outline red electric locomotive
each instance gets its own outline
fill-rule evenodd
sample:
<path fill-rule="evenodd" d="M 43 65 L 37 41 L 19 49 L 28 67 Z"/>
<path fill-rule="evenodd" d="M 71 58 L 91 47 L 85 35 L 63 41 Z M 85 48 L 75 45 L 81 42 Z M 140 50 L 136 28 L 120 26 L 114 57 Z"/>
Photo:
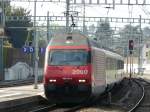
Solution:
<path fill-rule="evenodd" d="M 44 77 L 44 86 L 45 94 L 48 99 L 53 102 L 59 103 L 68 102 L 78 102 L 83 101 L 92 95 L 99 95 L 103 92 L 105 91 L 108 86 L 109 85 L 113 84 L 119 81 L 123 78 L 123 58 L 120 56 L 114 53 L 99 48 L 96 42 L 92 41 L 91 41 L 85 36 L 81 34 L 75 33 L 71 33 L 69 34 L 58 34 L 53 37 L 50 42 L 48 46 L 47 46 L 45 58 Z"/>

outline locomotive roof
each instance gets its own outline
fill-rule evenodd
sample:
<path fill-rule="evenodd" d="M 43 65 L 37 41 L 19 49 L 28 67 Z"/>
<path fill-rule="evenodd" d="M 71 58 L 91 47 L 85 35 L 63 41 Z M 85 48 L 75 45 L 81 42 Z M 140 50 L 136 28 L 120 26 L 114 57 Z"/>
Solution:
<path fill-rule="evenodd" d="M 97 48 L 103 52 L 109 57 L 111 57 L 118 58 L 123 60 L 123 57 L 120 55 L 111 51 L 103 49 L 104 48 L 101 48 L 99 44 L 101 44 L 96 42 L 96 41 L 88 39 L 87 36 L 84 35 L 79 33 L 69 33 L 71 34 L 63 33 L 58 33 L 60 34 L 55 34 L 51 40 L 48 46 L 89 46 L 89 43 L 92 48 L 92 46 Z M 66 42 L 69 41 L 71 42 Z"/>
<path fill-rule="evenodd" d="M 88 38 L 84 35 L 75 33 L 71 33 L 69 34 L 55 34 L 51 40 L 49 44 L 51 46 L 80 46 L 80 45 L 84 46 L 84 45 L 88 46 Z"/>

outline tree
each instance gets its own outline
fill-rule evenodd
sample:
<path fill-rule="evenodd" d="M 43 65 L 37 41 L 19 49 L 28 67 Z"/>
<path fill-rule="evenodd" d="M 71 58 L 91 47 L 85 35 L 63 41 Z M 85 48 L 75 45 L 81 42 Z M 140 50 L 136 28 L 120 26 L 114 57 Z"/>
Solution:
<path fill-rule="evenodd" d="M 127 55 L 128 44 L 129 40 L 133 40 L 134 42 L 134 46 L 139 46 L 138 45 L 138 42 L 140 34 L 139 26 L 133 26 L 129 24 L 127 25 L 121 30 L 119 32 L 121 38 L 120 39 L 120 46 L 124 46 L 124 53 L 126 57 Z M 138 49 L 137 49 L 134 47 L 134 52 L 135 50 L 134 55 L 137 56 L 138 54 Z"/>
<path fill-rule="evenodd" d="M 27 31 L 28 29 L 26 28 L 31 27 L 33 26 L 30 18 L 28 17 L 30 12 L 25 9 L 21 7 L 17 8 L 16 7 L 8 6 L 5 11 L 6 16 L 10 16 L 13 17 L 13 20 L 6 21 L 5 26 L 6 26 L 5 29 L 6 34 L 9 38 L 10 42 L 12 43 L 13 47 L 17 48 L 21 48 L 24 45 L 28 35 L 28 31 Z M 22 22 L 22 20 L 17 20 L 22 18 L 23 18 L 24 18 Z"/>
<path fill-rule="evenodd" d="M 4 4 L 4 7 L 8 6 L 9 4 L 10 6 L 10 1 L 7 1 L 3 0 Z M 0 7 L 2 7 L 3 3 L 2 5 L 2 0 L 0 2 Z"/>
<path fill-rule="evenodd" d="M 96 29 L 94 24 L 93 24 L 89 26 L 89 33 L 95 33 L 95 31 Z"/>
<path fill-rule="evenodd" d="M 143 36 L 145 40 L 146 40 L 150 39 L 150 28 L 149 27 L 145 27 L 143 30 Z"/>
<path fill-rule="evenodd" d="M 83 27 L 83 33 L 86 35 L 88 35 L 88 29 L 86 25 Z"/>
<path fill-rule="evenodd" d="M 2 26 L 2 13 L 4 9 L 4 11 L 5 13 L 6 8 L 2 9 L 4 8 L 2 8 L 3 6 L 2 0 L 0 2 L 0 11 L 1 9 L 0 16 L 0 23 Z M 4 3 L 4 7 L 7 7 L 10 6 L 10 1 L 4 1 L 6 0 L 3 1 Z"/>
<path fill-rule="evenodd" d="M 122 38 L 123 39 L 128 41 L 130 39 L 134 39 L 138 38 L 140 33 L 139 28 L 139 26 L 133 26 L 129 24 L 127 25 L 121 30 L 119 32 Z"/>
<path fill-rule="evenodd" d="M 101 44 L 102 47 L 106 47 L 110 48 L 112 44 L 112 37 L 113 31 L 110 27 L 110 24 L 106 21 L 104 22 L 98 23 L 98 27 L 96 31 L 95 35 L 97 39 Z"/>
<path fill-rule="evenodd" d="M 95 34 L 96 28 L 94 24 L 93 24 L 89 26 L 88 35 L 90 38 L 95 39 L 96 39 L 95 36 Z"/>

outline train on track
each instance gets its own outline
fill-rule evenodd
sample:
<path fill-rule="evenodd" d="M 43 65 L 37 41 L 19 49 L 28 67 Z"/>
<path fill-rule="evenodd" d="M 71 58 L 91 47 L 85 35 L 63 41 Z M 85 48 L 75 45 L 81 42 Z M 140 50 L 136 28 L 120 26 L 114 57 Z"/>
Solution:
<path fill-rule="evenodd" d="M 48 45 L 46 49 L 45 59 L 44 72 L 44 88 L 45 94 L 48 99 L 53 102 L 59 103 L 68 102 L 80 102 L 86 100 L 88 97 L 93 96 L 98 96 L 106 91 L 113 85 L 119 82 L 125 77 L 124 70 L 124 58 L 121 56 L 113 52 L 106 50 L 102 49 L 98 43 L 96 41 L 88 39 L 86 36 L 78 33 L 68 33 L 66 34 L 58 34 L 53 37 Z"/>

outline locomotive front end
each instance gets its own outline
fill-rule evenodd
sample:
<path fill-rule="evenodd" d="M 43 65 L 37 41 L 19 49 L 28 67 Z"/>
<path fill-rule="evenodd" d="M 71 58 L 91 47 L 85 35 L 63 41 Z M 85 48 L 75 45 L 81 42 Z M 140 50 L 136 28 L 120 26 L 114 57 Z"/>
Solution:
<path fill-rule="evenodd" d="M 47 98 L 51 101 L 58 102 L 58 103 L 63 102 L 77 102 L 85 100 L 86 98 L 90 96 L 91 92 L 91 70 L 90 51 L 87 45 L 80 45 L 72 44 L 70 45 L 66 44 L 68 45 L 58 46 L 50 46 L 47 48 L 46 59 L 46 63 L 44 73 L 44 82 L 45 94 Z"/>

